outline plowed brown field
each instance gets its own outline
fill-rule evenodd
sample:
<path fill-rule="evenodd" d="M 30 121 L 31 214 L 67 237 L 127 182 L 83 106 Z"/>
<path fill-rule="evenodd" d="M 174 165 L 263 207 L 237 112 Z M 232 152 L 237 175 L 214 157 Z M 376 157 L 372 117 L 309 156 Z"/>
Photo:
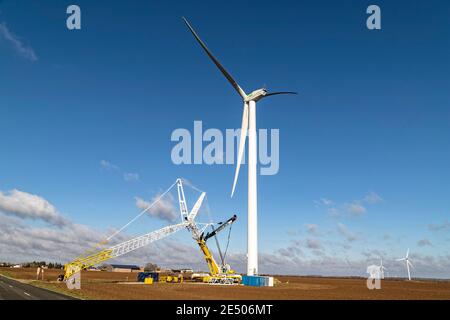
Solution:
<path fill-rule="evenodd" d="M 341 300 L 352 299 L 443 299 L 450 300 L 450 281 L 442 281 L 422 280 L 418 281 L 390 280 L 383 280 L 381 290 L 367 290 L 365 279 L 353 278 L 300 277 L 296 276 L 275 276 L 281 282 L 274 287 L 259 288 L 240 286 L 216 286 L 192 283 L 174 284 L 158 283 L 151 285 L 138 284 L 134 283 L 137 273 L 125 273 L 82 271 L 82 288 L 79 292 L 80 296 L 91 299 L 174 299 L 180 300 L 193 299 L 212 299 L 225 300 L 258 299 L 270 300 L 285 299 L 293 300 L 302 299 L 337 299 Z M 35 284 L 60 291 L 66 291 L 65 284 L 54 282 L 60 271 L 56 270 L 46 270 L 44 281 L 35 282 Z M 36 269 L 18 269 L 0 268 L 1 272 L 18 279 L 34 280 L 36 276 Z"/>

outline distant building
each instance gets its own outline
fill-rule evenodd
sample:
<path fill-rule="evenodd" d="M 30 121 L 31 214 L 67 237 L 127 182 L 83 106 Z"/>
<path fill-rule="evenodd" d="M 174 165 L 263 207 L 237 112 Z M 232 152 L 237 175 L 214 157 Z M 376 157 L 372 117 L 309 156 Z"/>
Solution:
<path fill-rule="evenodd" d="M 140 267 L 135 265 L 126 265 L 116 264 L 112 264 L 108 266 L 107 271 L 118 272 L 138 272 L 142 271 Z"/>
<path fill-rule="evenodd" d="M 13 266 L 11 267 L 13 268 L 22 268 L 22 265 L 18 264 Z"/>
<path fill-rule="evenodd" d="M 100 269 L 94 266 L 92 266 L 86 269 L 89 271 L 100 271 Z"/>
<path fill-rule="evenodd" d="M 177 273 L 192 273 L 194 272 L 193 269 L 187 268 L 183 269 L 171 269 L 172 272 Z"/>
<path fill-rule="evenodd" d="M 181 269 L 181 273 L 193 273 L 194 271 L 195 270 L 189 268 L 187 269 Z"/>

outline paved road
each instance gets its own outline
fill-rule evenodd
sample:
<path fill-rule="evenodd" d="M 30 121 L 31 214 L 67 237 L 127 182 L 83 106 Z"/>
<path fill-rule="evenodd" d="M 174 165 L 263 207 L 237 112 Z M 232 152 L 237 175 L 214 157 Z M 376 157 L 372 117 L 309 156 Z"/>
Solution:
<path fill-rule="evenodd" d="M 57 293 L 44 289 L 39 288 L 10 279 L 0 275 L 0 300 L 70 300 L 74 299 L 74 298 Z"/>

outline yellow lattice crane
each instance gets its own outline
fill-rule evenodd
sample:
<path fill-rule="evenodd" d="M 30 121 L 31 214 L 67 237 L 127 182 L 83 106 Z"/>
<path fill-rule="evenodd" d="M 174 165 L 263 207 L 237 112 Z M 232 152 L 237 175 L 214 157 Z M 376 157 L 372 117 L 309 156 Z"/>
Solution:
<path fill-rule="evenodd" d="M 148 233 L 109 247 L 105 249 L 99 249 L 107 243 L 107 240 L 98 244 L 97 247 L 72 261 L 68 263 L 64 266 L 64 275 L 59 277 L 65 281 L 69 289 L 80 288 L 81 276 L 81 271 L 88 268 L 99 264 L 103 262 L 123 255 L 147 245 L 153 242 L 164 238 L 182 229 L 187 228 L 192 234 L 202 251 L 210 271 L 210 276 L 204 281 L 216 283 L 231 283 L 240 281 L 241 276 L 234 273 L 228 266 L 223 264 L 219 266 L 214 259 L 209 249 L 206 244 L 206 240 L 213 236 L 222 230 L 225 226 L 230 225 L 236 220 L 236 215 L 216 229 L 204 236 L 203 231 L 197 225 L 194 220 L 203 202 L 206 193 L 203 191 L 191 211 L 188 212 L 184 195 L 183 185 L 181 179 L 177 179 L 175 183 L 167 190 L 153 203 L 148 208 L 144 210 L 135 218 L 119 230 L 114 235 L 118 233 L 148 210 L 165 194 L 173 187 L 177 185 L 181 217 L 182 222 L 178 224 L 168 226 Z"/>
<path fill-rule="evenodd" d="M 159 240 L 187 227 L 188 222 L 183 222 L 178 224 L 167 226 L 158 230 L 142 235 L 110 247 L 78 258 L 64 266 L 65 273 L 64 275 L 64 279 L 70 289 L 79 287 L 80 275 L 80 271 L 101 263 L 107 260 L 118 257 L 147 245 L 152 242 Z"/>
<path fill-rule="evenodd" d="M 183 184 L 181 179 L 177 179 L 177 185 L 179 202 L 182 219 L 188 223 L 187 228 L 192 234 L 193 237 L 199 246 L 207 263 L 210 274 L 206 277 L 202 277 L 204 282 L 213 283 L 228 284 L 239 283 L 242 279 L 241 275 L 237 274 L 231 269 L 229 265 L 225 264 L 224 258 L 219 248 L 219 252 L 221 256 L 222 263 L 219 267 L 206 243 L 209 238 L 214 237 L 221 231 L 235 222 L 238 216 L 235 215 L 222 224 L 221 222 L 219 227 L 204 235 L 204 229 L 202 230 L 198 227 L 195 221 L 195 218 L 198 213 L 204 199 L 206 193 L 202 192 L 190 213 L 188 212 L 184 194 Z"/>

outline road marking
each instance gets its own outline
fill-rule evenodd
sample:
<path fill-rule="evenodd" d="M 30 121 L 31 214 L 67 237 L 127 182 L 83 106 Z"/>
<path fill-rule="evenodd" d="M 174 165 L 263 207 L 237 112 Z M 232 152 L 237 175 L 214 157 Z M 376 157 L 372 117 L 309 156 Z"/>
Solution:
<path fill-rule="evenodd" d="M 31 297 L 31 295 L 29 293 L 25 292 L 24 293 L 24 294 Z"/>

